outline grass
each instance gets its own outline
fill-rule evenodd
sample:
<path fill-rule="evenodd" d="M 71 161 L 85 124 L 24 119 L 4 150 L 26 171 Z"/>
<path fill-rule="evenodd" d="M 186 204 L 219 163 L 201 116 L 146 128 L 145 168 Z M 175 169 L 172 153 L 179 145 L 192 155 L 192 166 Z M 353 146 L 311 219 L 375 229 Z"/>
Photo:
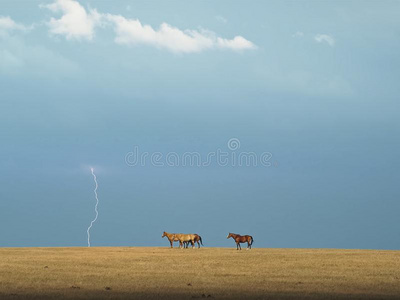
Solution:
<path fill-rule="evenodd" d="M 227 299 L 231 298 L 280 299 L 400 299 L 400 251 L 308 249 L 257 249 L 237 251 L 232 248 L 216 248 L 188 249 L 111 247 L 109 248 L 0 248 L 0 299 L 103 299 L 168 298 L 173 299 L 182 298 L 189 299 L 204 298 Z"/>

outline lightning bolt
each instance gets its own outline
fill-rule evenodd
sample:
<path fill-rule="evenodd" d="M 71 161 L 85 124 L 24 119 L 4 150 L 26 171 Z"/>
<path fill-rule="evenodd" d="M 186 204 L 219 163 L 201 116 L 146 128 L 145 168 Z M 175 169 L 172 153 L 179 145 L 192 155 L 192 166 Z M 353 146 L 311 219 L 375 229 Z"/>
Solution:
<path fill-rule="evenodd" d="M 95 187 L 94 192 L 96 200 L 95 211 L 95 217 L 91 222 L 87 230 L 88 242 L 88 247 L 90 247 L 91 246 L 90 241 L 90 230 L 92 227 L 95 221 L 97 220 L 98 216 L 98 206 L 99 202 L 97 193 L 98 185 L 96 175 L 94 174 L 94 170 L 95 169 L 91 168 L 91 172 L 93 176 L 95 184 Z"/>

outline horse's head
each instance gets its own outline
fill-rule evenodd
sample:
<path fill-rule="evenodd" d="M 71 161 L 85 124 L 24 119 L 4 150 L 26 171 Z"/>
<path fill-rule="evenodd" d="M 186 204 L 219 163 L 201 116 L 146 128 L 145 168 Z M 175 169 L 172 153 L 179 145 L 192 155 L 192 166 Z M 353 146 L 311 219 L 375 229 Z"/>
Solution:
<path fill-rule="evenodd" d="M 229 233 L 227 237 L 228 240 L 230 237 L 233 237 L 233 234 L 231 233 Z"/>
<path fill-rule="evenodd" d="M 162 238 L 166 236 L 166 232 L 164 231 L 162 235 Z"/>

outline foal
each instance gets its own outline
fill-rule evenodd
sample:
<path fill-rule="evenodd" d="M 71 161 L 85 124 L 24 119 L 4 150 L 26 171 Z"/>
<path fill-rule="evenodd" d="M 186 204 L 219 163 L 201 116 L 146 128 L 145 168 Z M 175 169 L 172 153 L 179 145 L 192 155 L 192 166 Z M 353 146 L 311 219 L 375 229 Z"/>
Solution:
<path fill-rule="evenodd" d="M 238 234 L 230 233 L 229 233 L 227 237 L 228 240 L 231 236 L 235 241 L 237 246 L 237 250 L 241 249 L 240 243 L 248 243 L 247 249 L 245 250 L 251 249 L 251 247 L 253 243 L 253 237 L 249 235 L 246 235 L 242 236 Z"/>

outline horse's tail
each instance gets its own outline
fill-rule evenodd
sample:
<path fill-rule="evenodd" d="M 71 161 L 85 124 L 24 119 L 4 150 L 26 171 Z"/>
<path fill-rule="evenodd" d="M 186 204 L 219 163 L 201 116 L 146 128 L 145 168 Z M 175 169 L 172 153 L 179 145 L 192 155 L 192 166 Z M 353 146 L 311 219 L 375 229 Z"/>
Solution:
<path fill-rule="evenodd" d="M 201 236 L 199 236 L 199 240 L 202 246 L 203 246 L 202 240 Z"/>
<path fill-rule="evenodd" d="M 253 237 L 251 236 L 250 235 L 251 241 L 250 245 L 252 245 L 254 241 Z"/>

